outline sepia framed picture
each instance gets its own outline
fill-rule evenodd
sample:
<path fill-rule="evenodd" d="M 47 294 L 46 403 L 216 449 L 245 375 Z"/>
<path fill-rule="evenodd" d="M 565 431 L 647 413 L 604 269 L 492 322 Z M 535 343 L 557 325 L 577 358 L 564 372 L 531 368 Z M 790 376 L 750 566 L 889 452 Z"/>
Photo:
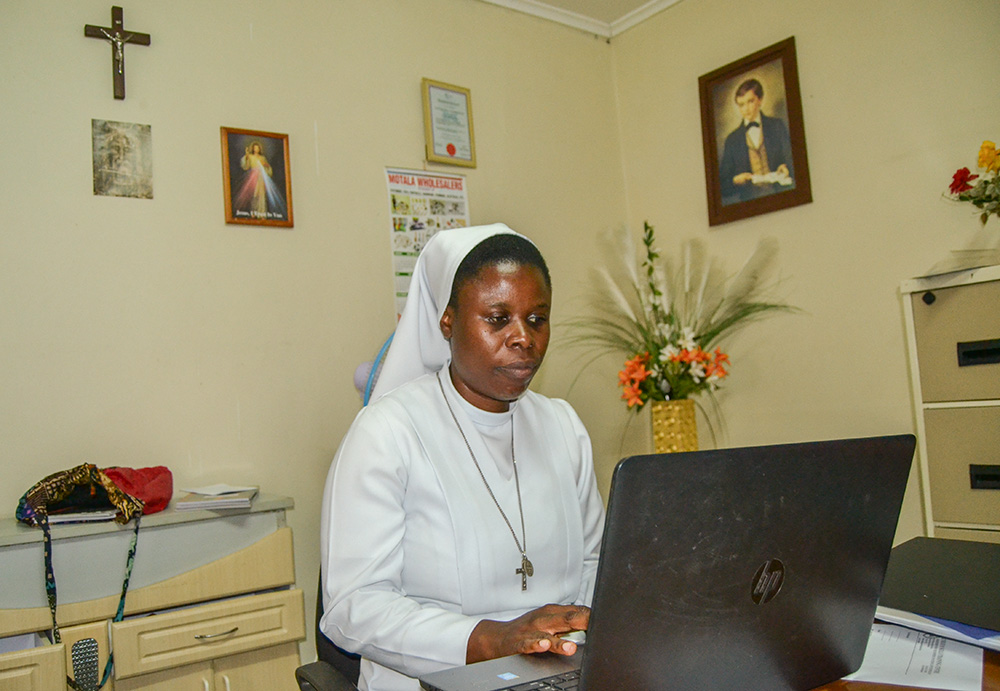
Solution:
<path fill-rule="evenodd" d="M 468 89 L 424 78 L 422 84 L 426 157 L 426 161 L 476 168 L 476 160 L 471 95 Z"/>
<path fill-rule="evenodd" d="M 223 169 L 225 218 L 227 223 L 287 227 L 293 227 L 293 214 L 288 135 L 254 130 L 220 127 Z"/>
<path fill-rule="evenodd" d="M 153 186 L 151 125 L 92 119 L 93 195 L 153 199 Z"/>
<path fill-rule="evenodd" d="M 699 77 L 699 89 L 707 195 L 710 227 L 812 202 L 794 37 L 791 37 Z"/>

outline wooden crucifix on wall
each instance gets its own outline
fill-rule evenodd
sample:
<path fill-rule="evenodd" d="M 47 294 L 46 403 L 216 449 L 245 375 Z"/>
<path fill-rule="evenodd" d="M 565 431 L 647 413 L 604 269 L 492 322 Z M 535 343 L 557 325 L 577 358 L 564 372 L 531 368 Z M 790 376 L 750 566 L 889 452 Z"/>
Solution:
<path fill-rule="evenodd" d="M 125 61 L 124 48 L 127 43 L 149 46 L 151 42 L 150 34 L 135 32 L 126 32 L 123 27 L 123 11 L 121 7 L 112 6 L 112 27 L 85 25 L 84 30 L 85 36 L 105 40 L 111 44 L 112 52 L 112 69 L 115 99 L 124 100 L 125 96 Z"/>

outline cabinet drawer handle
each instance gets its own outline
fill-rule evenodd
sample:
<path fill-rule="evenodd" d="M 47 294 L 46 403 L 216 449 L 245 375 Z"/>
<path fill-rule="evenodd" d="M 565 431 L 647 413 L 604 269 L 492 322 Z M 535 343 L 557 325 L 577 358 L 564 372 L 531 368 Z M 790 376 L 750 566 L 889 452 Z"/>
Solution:
<path fill-rule="evenodd" d="M 197 640 L 209 640 L 233 634 L 238 631 L 238 626 L 227 631 L 213 634 L 200 634 L 193 636 Z"/>
<path fill-rule="evenodd" d="M 958 366 L 963 367 L 976 365 L 1000 363 L 1000 339 L 987 340 L 957 343 Z"/>
<path fill-rule="evenodd" d="M 1000 490 L 1000 465 L 986 465 L 970 464 L 969 468 L 971 489 L 994 490 Z"/>

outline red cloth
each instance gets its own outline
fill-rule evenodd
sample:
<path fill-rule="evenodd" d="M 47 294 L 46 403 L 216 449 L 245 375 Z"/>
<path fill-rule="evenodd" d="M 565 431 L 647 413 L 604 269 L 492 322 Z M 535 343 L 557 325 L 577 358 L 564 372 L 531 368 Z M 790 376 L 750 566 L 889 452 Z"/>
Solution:
<path fill-rule="evenodd" d="M 145 502 L 142 514 L 146 515 L 163 510 L 169 502 L 173 493 L 172 472 L 164 466 L 141 468 L 113 467 L 103 469 L 104 473 L 124 492 Z"/>

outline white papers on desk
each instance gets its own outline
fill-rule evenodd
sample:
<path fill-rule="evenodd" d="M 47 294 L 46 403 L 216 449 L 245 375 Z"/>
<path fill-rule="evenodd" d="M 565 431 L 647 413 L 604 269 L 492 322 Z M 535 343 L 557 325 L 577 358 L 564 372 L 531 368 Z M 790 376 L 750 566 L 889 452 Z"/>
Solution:
<path fill-rule="evenodd" d="M 912 613 L 878 605 L 876 612 L 876 619 L 884 622 L 901 625 L 910 628 L 966 643 L 994 650 L 1000 651 L 1000 633 L 986 630 L 954 623 L 950 627 L 941 620 L 935 620 Z"/>
<path fill-rule="evenodd" d="M 184 488 L 182 491 L 194 494 L 212 496 L 248 491 L 258 489 L 253 486 L 248 486 L 232 485 L 220 483 L 196 488 Z"/>
<path fill-rule="evenodd" d="M 981 648 L 890 624 L 874 623 L 863 662 L 859 670 L 844 679 L 952 691 L 980 691 L 982 687 L 983 661 L 983 652 Z"/>
<path fill-rule="evenodd" d="M 242 509 L 249 508 L 258 491 L 257 487 L 242 487 L 226 485 L 215 485 L 211 486 L 186 490 L 189 493 L 174 500 L 174 509 L 179 511 L 188 510 L 209 510 Z"/>

